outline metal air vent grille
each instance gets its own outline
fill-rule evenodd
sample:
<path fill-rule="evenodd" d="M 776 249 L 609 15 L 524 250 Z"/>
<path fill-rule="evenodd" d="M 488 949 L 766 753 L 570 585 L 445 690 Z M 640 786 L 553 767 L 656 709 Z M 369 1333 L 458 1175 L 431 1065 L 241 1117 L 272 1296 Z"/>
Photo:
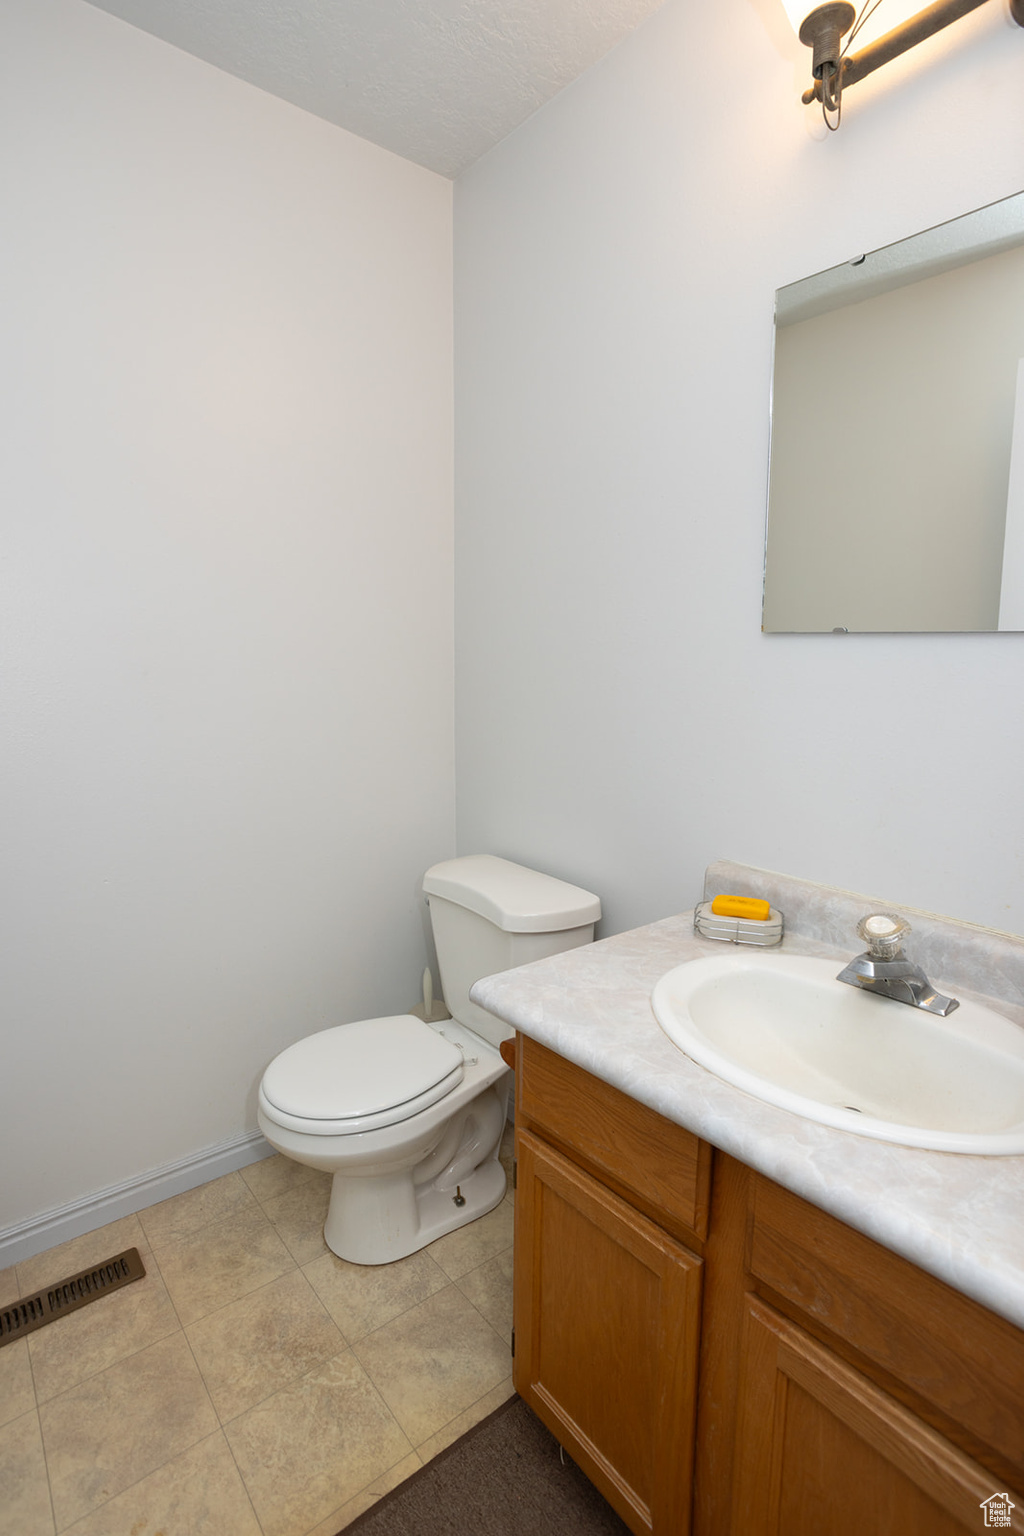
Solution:
<path fill-rule="evenodd" d="M 102 1296 L 144 1277 L 146 1272 L 137 1248 L 131 1248 L 96 1266 L 85 1270 L 21 1299 L 0 1310 L 0 1347 L 84 1306 Z"/>

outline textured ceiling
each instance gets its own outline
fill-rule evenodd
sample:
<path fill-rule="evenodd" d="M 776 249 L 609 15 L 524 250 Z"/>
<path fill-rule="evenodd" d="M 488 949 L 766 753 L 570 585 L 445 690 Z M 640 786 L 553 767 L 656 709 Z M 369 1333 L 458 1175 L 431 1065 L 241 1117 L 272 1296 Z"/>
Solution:
<path fill-rule="evenodd" d="M 455 176 L 606 53 L 659 6 L 664 0 L 89 0 L 94 5 L 222 69 L 358 135 L 447 176 Z"/>

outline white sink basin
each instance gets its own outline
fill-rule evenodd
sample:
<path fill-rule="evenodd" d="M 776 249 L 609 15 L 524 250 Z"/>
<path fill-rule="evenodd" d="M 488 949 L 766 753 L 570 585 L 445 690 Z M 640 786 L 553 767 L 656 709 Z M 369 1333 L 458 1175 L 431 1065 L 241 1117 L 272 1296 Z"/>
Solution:
<path fill-rule="evenodd" d="M 968 999 L 945 1019 L 835 980 L 844 962 L 731 948 L 727 953 L 682 964 L 662 978 L 651 993 L 654 1015 L 670 1039 L 692 1059 L 726 1081 L 760 1099 L 827 1125 L 890 1142 L 938 1150 L 992 1155 L 1024 1153 L 1024 1028 Z"/>

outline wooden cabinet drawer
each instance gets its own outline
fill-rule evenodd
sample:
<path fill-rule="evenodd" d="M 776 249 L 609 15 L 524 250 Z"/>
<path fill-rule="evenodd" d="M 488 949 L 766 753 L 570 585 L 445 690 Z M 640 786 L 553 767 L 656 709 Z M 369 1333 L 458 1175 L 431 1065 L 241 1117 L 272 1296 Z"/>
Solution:
<path fill-rule="evenodd" d="M 901 1384 L 921 1411 L 923 1404 L 934 1410 L 929 1417 L 949 1434 L 951 1424 L 961 1430 L 955 1438 L 970 1452 L 993 1464 L 1018 1487 L 1024 1486 L 1024 1333 L 908 1262 L 763 1177 L 752 1178 L 747 1239 L 747 1267 L 760 1289 L 769 1291 L 877 1367 L 877 1375 L 886 1385 Z"/>
<path fill-rule="evenodd" d="M 711 1151 L 699 1138 L 530 1039 L 520 1036 L 517 1081 L 517 1121 L 540 1129 L 548 1138 L 568 1149 L 601 1178 L 661 1225 L 685 1238 L 703 1240 L 707 1232 Z"/>

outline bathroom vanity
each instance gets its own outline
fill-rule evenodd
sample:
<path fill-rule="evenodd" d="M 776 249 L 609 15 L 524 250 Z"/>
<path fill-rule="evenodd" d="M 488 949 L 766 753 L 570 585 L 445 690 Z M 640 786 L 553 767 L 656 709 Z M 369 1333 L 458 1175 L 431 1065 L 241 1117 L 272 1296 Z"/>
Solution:
<path fill-rule="evenodd" d="M 1024 1157 L 968 1157 L 894 1146 L 807 1122 L 735 1090 L 676 1051 L 650 1015 L 649 988 L 670 967 L 713 950 L 680 917 L 481 983 L 475 996 L 517 1029 L 515 1386 L 635 1532 L 852 1536 L 944 1536 L 990 1528 L 1024 1528 Z M 973 964 L 994 966 L 1011 992 L 1024 945 L 933 921 L 934 931 L 911 914 L 934 973 L 957 985 Z M 787 942 L 817 953 L 838 949 L 826 925 L 846 926 L 845 897 L 833 892 L 817 938 L 809 914 L 815 887 L 772 891 L 773 904 L 796 915 Z M 725 866 L 711 881 L 734 890 L 743 875 Z M 934 963 L 940 942 L 953 969 Z M 1013 1018 L 1020 1006 L 1004 997 L 1000 1006 Z"/>

